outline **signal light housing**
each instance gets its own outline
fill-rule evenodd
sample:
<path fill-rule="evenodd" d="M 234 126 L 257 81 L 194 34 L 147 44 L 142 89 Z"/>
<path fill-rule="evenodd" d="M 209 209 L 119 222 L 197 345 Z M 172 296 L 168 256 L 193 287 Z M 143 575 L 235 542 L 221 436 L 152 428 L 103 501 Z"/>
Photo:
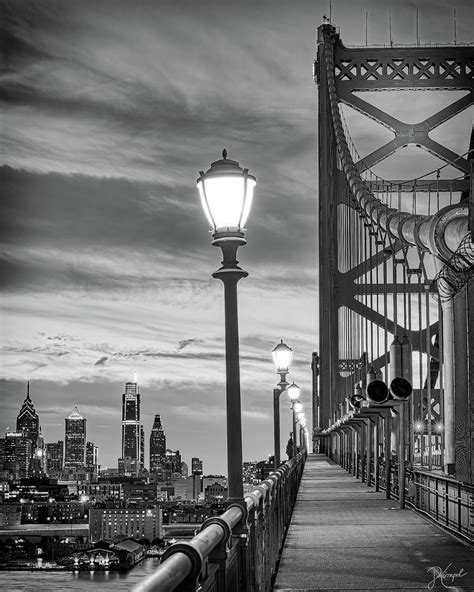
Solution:
<path fill-rule="evenodd" d="M 406 400 L 412 394 L 413 390 L 412 386 L 410 382 L 404 378 L 400 377 L 396 377 L 391 381 L 390 386 L 390 392 L 395 399 L 402 400 Z"/>
<path fill-rule="evenodd" d="M 390 394 L 389 390 L 387 386 L 384 381 L 378 380 L 373 380 L 366 386 L 366 393 L 368 398 L 371 402 L 380 404 L 386 402 L 389 398 Z"/>

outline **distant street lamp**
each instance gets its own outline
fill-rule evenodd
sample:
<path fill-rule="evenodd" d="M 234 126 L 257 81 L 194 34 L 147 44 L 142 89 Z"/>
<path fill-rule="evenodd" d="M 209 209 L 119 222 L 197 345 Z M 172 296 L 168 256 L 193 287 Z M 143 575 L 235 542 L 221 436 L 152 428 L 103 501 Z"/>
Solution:
<path fill-rule="evenodd" d="M 423 458 L 424 448 L 423 439 L 424 423 L 421 421 L 416 421 L 414 425 L 414 431 L 416 435 L 418 442 L 418 449 L 420 456 L 420 464 L 423 465 Z"/>
<path fill-rule="evenodd" d="M 272 350 L 272 354 L 276 369 L 276 371 L 280 376 L 280 381 L 278 384 L 278 388 L 273 391 L 274 432 L 274 467 L 276 471 L 280 464 L 280 423 L 279 402 L 281 394 L 283 393 L 288 385 L 286 381 L 286 377 L 289 371 L 289 366 L 292 356 L 292 349 L 289 347 L 282 341 Z"/>
<path fill-rule="evenodd" d="M 295 423 L 296 433 L 299 437 L 299 439 L 295 441 L 295 451 L 298 452 L 298 444 L 301 449 L 301 432 L 299 424 L 302 416 L 304 416 L 303 409 L 303 404 L 298 400 L 293 401 L 293 410 L 295 417 Z"/>
<path fill-rule="evenodd" d="M 300 447 L 303 452 L 306 448 L 306 441 L 305 437 L 306 431 L 306 420 L 305 415 L 302 409 L 302 404 L 300 403 L 301 407 L 301 411 L 297 412 L 297 420 L 299 424 L 300 430 L 299 428 Z"/>
<path fill-rule="evenodd" d="M 222 267 L 211 275 L 224 283 L 226 364 L 226 403 L 227 437 L 228 493 L 228 500 L 243 502 L 241 405 L 237 297 L 237 283 L 242 278 L 247 277 L 248 273 L 239 267 L 236 257 L 238 247 L 246 244 L 245 236 L 245 224 L 251 207 L 256 178 L 248 173 L 248 169 L 241 168 L 238 162 L 227 159 L 227 151 L 223 150 L 222 159 L 212 163 L 210 169 L 205 173 L 201 171 L 197 183 L 203 208 L 210 225 L 213 239 L 212 244 L 221 248 L 223 256 Z"/>
<path fill-rule="evenodd" d="M 293 457 L 296 456 L 296 418 L 295 403 L 298 401 L 301 390 L 299 386 L 293 382 L 287 389 L 288 396 L 291 402 L 292 414 L 293 439 Z"/>

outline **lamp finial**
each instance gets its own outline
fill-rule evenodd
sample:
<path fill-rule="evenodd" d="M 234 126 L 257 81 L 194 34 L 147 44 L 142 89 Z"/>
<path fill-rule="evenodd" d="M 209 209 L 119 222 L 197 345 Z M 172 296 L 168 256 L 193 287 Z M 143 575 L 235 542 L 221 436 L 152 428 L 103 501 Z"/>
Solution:
<path fill-rule="evenodd" d="M 222 156 L 224 160 L 225 159 L 227 158 L 227 154 L 228 154 L 226 149 L 224 148 L 222 152 Z"/>

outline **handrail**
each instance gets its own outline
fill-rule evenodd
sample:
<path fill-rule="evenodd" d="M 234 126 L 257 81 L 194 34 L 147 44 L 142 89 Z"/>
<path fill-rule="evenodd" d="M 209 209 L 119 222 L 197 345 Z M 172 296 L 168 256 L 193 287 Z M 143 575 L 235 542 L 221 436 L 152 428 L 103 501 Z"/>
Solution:
<path fill-rule="evenodd" d="M 208 525 L 204 524 L 202 530 L 188 543 L 177 543 L 171 546 L 163 557 L 162 562 L 155 572 L 140 582 L 133 588 L 133 592 L 157 591 L 162 592 L 171 592 L 187 577 L 198 574 L 204 557 L 208 556 L 213 549 L 222 542 L 228 533 L 222 524 L 214 522 Z M 244 516 L 244 511 L 240 506 L 232 505 L 220 517 L 221 521 L 231 530 Z"/>
<path fill-rule="evenodd" d="M 262 551 L 262 537 L 274 537 L 268 543 L 276 555 L 279 553 L 291 515 L 291 510 L 288 510 L 286 502 L 291 502 L 291 507 L 294 502 L 306 455 L 299 453 L 296 458 L 290 459 L 244 497 L 244 504 L 231 503 L 222 515 L 208 519 L 203 525 L 200 532 L 189 541 L 176 543 L 167 549 L 158 568 L 152 573 L 133 587 L 131 592 L 172 592 L 182 585 L 186 585 L 186 589 L 194 589 L 192 582 L 197 582 L 199 575 L 206 577 L 206 568 L 211 554 L 218 548 L 223 548 L 227 553 L 231 544 L 232 534 L 252 537 L 252 531 L 254 540 L 250 541 L 248 553 L 252 552 L 260 555 Z M 255 534 L 255 526 L 247 530 L 247 522 L 259 512 L 271 524 L 264 533 Z M 277 514 L 273 523 L 264 513 L 272 503 Z M 255 586 L 249 585 L 249 590 L 261 590 L 259 582 Z M 221 588 L 217 587 L 216 590 L 228 591 L 226 587 Z M 269 562 L 265 566 L 268 572 Z"/>

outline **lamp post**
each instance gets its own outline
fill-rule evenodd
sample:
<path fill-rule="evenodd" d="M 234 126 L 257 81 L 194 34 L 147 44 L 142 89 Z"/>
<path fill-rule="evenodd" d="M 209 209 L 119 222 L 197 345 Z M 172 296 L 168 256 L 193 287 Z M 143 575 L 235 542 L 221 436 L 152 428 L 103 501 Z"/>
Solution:
<path fill-rule="evenodd" d="M 278 388 L 273 390 L 274 433 L 274 466 L 275 470 L 280 466 L 280 420 L 279 405 L 280 395 L 285 391 L 288 384 L 286 380 L 292 355 L 292 349 L 289 347 L 282 341 L 272 350 L 272 354 L 277 374 L 280 374 L 280 381 L 278 384 Z"/>
<path fill-rule="evenodd" d="M 296 416 L 295 405 L 296 401 L 298 401 L 301 390 L 299 386 L 293 382 L 287 389 L 288 396 L 291 402 L 292 413 L 292 417 L 293 425 L 292 423 L 293 433 L 293 452 L 292 456 L 295 457 L 296 455 Z"/>
<path fill-rule="evenodd" d="M 248 273 L 239 267 L 236 257 L 238 247 L 246 244 L 245 235 L 245 225 L 251 206 L 256 179 L 248 173 L 248 169 L 241 168 L 238 162 L 227 159 L 227 151 L 223 150 L 222 159 L 212 163 L 208 171 L 201 172 L 197 183 L 203 208 L 210 225 L 213 240 L 212 244 L 221 248 L 223 256 L 222 267 L 211 275 L 215 278 L 220 279 L 224 285 L 225 324 L 226 377 L 227 460 L 228 470 L 228 501 L 243 502 L 241 404 L 237 297 L 237 284 L 240 279 L 247 277 Z"/>

